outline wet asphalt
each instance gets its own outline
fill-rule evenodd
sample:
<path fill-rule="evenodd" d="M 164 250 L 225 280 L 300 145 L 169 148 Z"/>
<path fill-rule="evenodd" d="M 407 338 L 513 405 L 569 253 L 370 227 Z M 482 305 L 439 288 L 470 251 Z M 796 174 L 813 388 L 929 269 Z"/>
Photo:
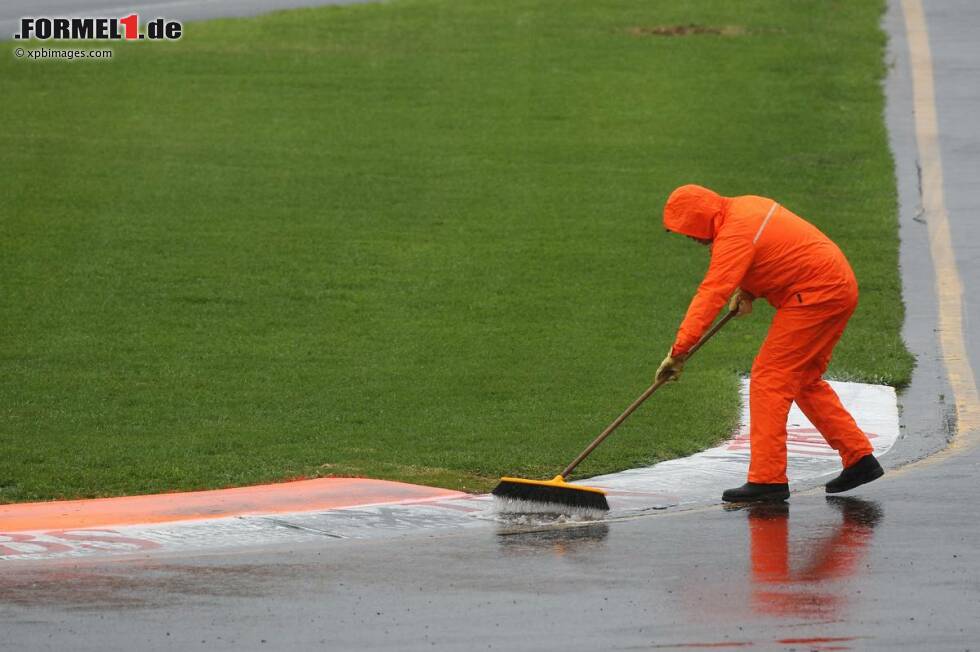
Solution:
<path fill-rule="evenodd" d="M 529 649 L 566 650 L 718 647 L 725 644 L 759 648 L 969 650 L 980 638 L 977 619 L 980 509 L 975 501 L 954 501 L 935 483 L 938 470 L 950 482 L 972 483 L 976 460 L 964 456 L 938 467 L 924 466 L 854 496 L 829 500 L 820 494 L 795 496 L 789 504 L 731 511 L 716 508 L 625 522 L 518 534 L 488 534 L 406 539 L 398 543 L 345 542 L 207 557 L 4 569 L 2 634 L 11 649 L 273 649 L 327 647 L 331 649 Z"/>
<path fill-rule="evenodd" d="M 818 488 L 794 495 L 786 505 L 728 510 L 718 505 L 602 524 L 530 530 L 466 531 L 436 536 L 418 534 L 397 540 L 325 541 L 222 554 L 84 562 L 17 563 L 0 568 L 0 649 L 390 649 L 399 650 L 446 649 L 586 650 L 599 649 L 855 649 L 980 650 L 980 447 L 968 447 L 891 470 L 884 478 L 840 498 L 827 498 Z M 910 82 L 900 6 L 892 0 L 884 23 L 891 36 L 887 118 L 899 181 L 903 276 L 908 307 L 905 338 L 920 360 L 912 385 L 902 396 L 903 437 L 884 461 L 892 468 L 943 447 L 955 422 L 935 337 L 936 301 L 925 227 L 920 221 Z M 947 204 L 963 284 L 968 348 L 975 370 L 980 368 L 980 311 L 980 287 L 978 163 L 980 154 L 980 48 L 980 5 L 970 0 L 948 0 L 925 7 L 931 33 Z M 961 441 L 972 441 L 979 433 L 960 433 Z"/>

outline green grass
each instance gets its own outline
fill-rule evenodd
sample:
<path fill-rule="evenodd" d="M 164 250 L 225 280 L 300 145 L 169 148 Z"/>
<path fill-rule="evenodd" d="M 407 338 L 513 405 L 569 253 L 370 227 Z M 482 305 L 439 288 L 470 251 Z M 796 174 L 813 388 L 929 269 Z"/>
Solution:
<path fill-rule="evenodd" d="M 0 502 L 220 487 L 304 476 L 357 474 L 486 491 L 502 473 L 550 477 L 648 384 L 707 264 L 707 251 L 661 229 L 660 209 L 671 188 L 693 180 L 728 194 L 767 194 L 811 220 L 841 244 L 859 276 L 863 300 L 830 370 L 833 377 L 903 384 L 913 364 L 899 337 L 902 314 L 897 263 L 896 195 L 882 116 L 880 2 L 699 2 L 402 0 L 386 4 L 298 11 L 252 19 L 190 24 L 179 43 L 115 43 L 113 62 L 33 62 L 0 56 L 0 364 Z M 738 422 L 737 374 L 747 372 L 772 312 L 762 308 L 726 331 L 690 364 L 683 380 L 650 401 L 580 469 L 585 475 L 611 471 L 695 452 L 726 436 Z M 632 28 L 691 24 L 725 27 L 724 33 L 665 38 Z"/>

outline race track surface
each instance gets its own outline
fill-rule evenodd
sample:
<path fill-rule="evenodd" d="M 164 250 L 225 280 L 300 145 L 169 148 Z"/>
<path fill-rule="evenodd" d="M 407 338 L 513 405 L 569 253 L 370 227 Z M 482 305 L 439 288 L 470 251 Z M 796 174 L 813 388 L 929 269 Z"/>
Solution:
<path fill-rule="evenodd" d="M 818 490 L 793 495 L 788 505 L 729 510 L 716 506 L 589 525 L 408 535 L 395 540 L 315 540 L 226 554 L 138 557 L 110 560 L 6 564 L 0 574 L 0 650 L 192 649 L 488 649 L 539 650 L 648 649 L 866 649 L 963 650 L 980 648 L 980 507 L 978 431 L 960 431 L 954 449 L 890 472 L 882 479 L 841 498 L 828 498 Z M 945 202 L 956 264 L 963 283 L 962 306 L 968 364 L 980 366 L 980 295 L 980 193 L 977 189 L 980 155 L 980 39 L 980 5 L 970 0 L 927 4 Z M 953 418 L 953 391 L 963 379 L 946 379 L 935 332 L 937 300 L 926 225 L 921 217 L 912 85 L 901 1 L 891 1 L 885 23 L 891 37 L 888 119 L 899 178 L 909 345 L 920 357 L 913 385 L 903 397 L 906 456 L 916 457 L 942 445 Z M 21 11 L 15 5 L 3 8 L 2 20 Z"/>

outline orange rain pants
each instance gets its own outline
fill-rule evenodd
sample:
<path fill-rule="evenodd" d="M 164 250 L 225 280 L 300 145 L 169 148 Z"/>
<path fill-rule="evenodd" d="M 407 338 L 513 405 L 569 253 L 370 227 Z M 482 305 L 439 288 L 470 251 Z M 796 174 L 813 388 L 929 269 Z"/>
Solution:
<path fill-rule="evenodd" d="M 750 385 L 750 434 L 751 454 L 748 481 L 759 483 L 786 483 L 787 438 L 786 423 L 793 400 L 832 447 L 839 452 L 844 467 L 851 466 L 873 450 L 871 443 L 841 403 L 836 393 L 822 377 L 830 361 L 832 352 L 857 304 L 857 288 L 855 283 L 852 288 L 843 288 L 840 299 L 817 304 L 788 304 L 778 309 L 765 340 L 752 366 Z"/>
<path fill-rule="evenodd" d="M 687 311 L 670 353 L 682 357 L 707 329 L 738 287 L 757 297 L 764 297 L 778 310 L 765 341 L 753 365 L 750 386 L 750 429 L 751 457 L 748 481 L 762 483 L 786 483 L 786 420 L 794 399 L 828 443 L 838 451 L 846 468 L 873 451 L 869 440 L 842 406 L 835 392 L 821 377 L 857 303 L 858 287 L 852 270 L 840 249 L 814 226 L 771 199 L 757 196 L 723 197 L 702 186 L 686 185 L 673 191 L 664 209 L 664 224 L 668 230 L 711 242 L 712 254 L 708 271 Z"/>

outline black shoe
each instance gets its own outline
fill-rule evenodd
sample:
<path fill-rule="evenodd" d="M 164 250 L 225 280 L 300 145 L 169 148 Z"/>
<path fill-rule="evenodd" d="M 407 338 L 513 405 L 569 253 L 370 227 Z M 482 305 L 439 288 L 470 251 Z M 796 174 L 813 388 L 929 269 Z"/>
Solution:
<path fill-rule="evenodd" d="M 846 491 L 879 478 L 883 475 L 884 471 L 873 454 L 868 454 L 851 466 L 844 469 L 839 476 L 825 485 L 826 493 L 838 493 Z"/>
<path fill-rule="evenodd" d="M 752 502 L 775 501 L 783 501 L 789 498 L 790 492 L 786 483 L 778 484 L 771 484 L 747 482 L 740 487 L 723 491 L 722 500 L 728 502 Z"/>

